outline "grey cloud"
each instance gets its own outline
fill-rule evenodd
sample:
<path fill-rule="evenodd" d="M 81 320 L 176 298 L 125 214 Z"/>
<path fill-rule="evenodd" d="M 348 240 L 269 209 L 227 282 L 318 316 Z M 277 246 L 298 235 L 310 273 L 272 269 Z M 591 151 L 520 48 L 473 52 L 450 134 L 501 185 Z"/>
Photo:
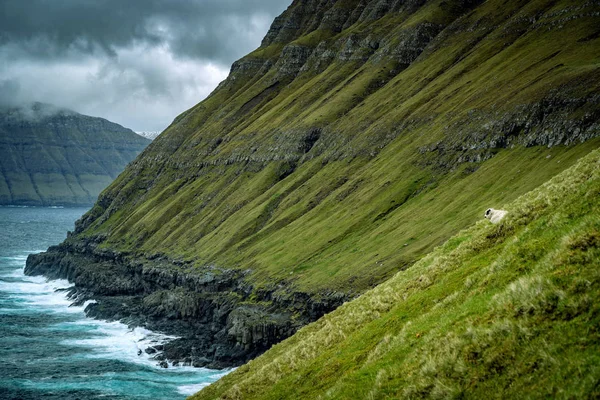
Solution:
<path fill-rule="evenodd" d="M 26 120 L 32 122 L 39 122 L 45 118 L 59 114 L 66 115 L 73 115 L 73 111 L 68 109 L 57 107 L 53 105 L 36 102 L 19 105 L 17 108 L 13 106 L 0 108 L 4 113 L 3 118 L 12 119 L 18 121 Z"/>
<path fill-rule="evenodd" d="M 269 21 L 285 8 L 290 0 L 126 0 L 76 0 L 64 1 L 42 0 L 1 0 L 0 5 L 0 44 L 18 44 L 19 49 L 36 58 L 59 58 L 72 53 L 95 54 L 99 52 L 115 56 L 119 48 L 142 44 L 153 45 L 168 45 L 177 56 L 211 60 L 229 65 L 239 54 L 239 49 L 257 41 L 264 32 L 248 29 L 256 18 Z"/>
<path fill-rule="evenodd" d="M 0 104 L 19 104 L 40 101 L 70 108 L 82 113 L 104 117 L 136 130 L 158 131 L 164 129 L 176 115 L 200 101 L 225 77 L 232 62 L 257 47 L 273 19 L 288 6 L 292 0 L 20 0 L 0 0 Z"/>

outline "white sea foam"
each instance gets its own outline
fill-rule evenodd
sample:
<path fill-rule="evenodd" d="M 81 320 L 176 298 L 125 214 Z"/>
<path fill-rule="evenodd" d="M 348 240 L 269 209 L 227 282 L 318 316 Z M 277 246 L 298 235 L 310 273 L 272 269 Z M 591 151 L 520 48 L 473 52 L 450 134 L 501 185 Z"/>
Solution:
<path fill-rule="evenodd" d="M 85 308 L 94 301 L 88 301 L 80 306 L 72 306 L 73 301 L 68 299 L 65 292 L 58 290 L 67 289 L 73 286 L 66 280 L 61 280 L 47 281 L 42 277 L 26 277 L 27 281 L 15 282 L 4 282 L 0 281 L 0 291 L 7 293 L 20 303 L 29 308 L 33 308 L 47 312 L 54 313 L 62 313 L 75 314 L 80 313 L 83 317 Z"/>
<path fill-rule="evenodd" d="M 200 368 L 169 365 L 167 371 L 160 368 L 155 360 L 144 350 L 177 338 L 173 336 L 161 334 L 139 327 L 133 329 L 120 322 L 109 322 L 87 318 L 84 312 L 86 306 L 94 302 L 89 300 L 80 306 L 72 306 L 72 301 L 66 297 L 66 292 L 59 289 L 69 289 L 72 285 L 66 280 L 58 280 L 48 281 L 45 277 L 24 275 L 22 268 L 27 255 L 11 256 L 11 260 L 20 263 L 20 268 L 10 269 L 4 272 L 0 278 L 10 278 L 10 282 L 0 280 L 0 291 L 7 293 L 16 300 L 17 308 L 0 310 L 4 312 L 25 312 L 36 310 L 45 312 L 69 314 L 75 316 L 79 312 L 82 317 L 72 321 L 67 321 L 48 327 L 52 330 L 79 330 L 90 333 L 86 338 L 65 340 L 60 344 L 76 347 L 88 348 L 92 351 L 82 354 L 85 358 L 115 359 L 144 366 L 160 374 L 165 384 L 175 385 L 179 394 L 188 396 L 195 393 L 230 372 L 232 370 L 218 371 Z"/>
<path fill-rule="evenodd" d="M 148 330 L 144 328 L 138 327 L 131 329 L 124 324 L 119 322 L 110 322 L 88 319 L 72 322 L 64 323 L 61 325 L 65 327 L 72 326 L 84 326 L 89 330 L 94 332 L 94 336 L 85 339 L 67 340 L 61 343 L 71 346 L 91 348 L 95 350 L 88 357 L 94 358 L 115 359 L 120 359 L 129 362 L 159 368 L 157 361 L 152 359 L 145 351 L 147 348 L 159 345 L 177 337 L 156 333 Z M 178 370 L 186 367 L 177 367 Z"/>
<path fill-rule="evenodd" d="M 163 370 L 153 358 L 154 354 L 147 354 L 145 349 L 163 344 L 178 337 L 153 332 L 142 327 L 130 328 L 119 322 L 109 322 L 98 320 L 86 319 L 78 321 L 63 323 L 62 326 L 85 326 L 87 330 L 92 331 L 95 336 L 83 339 L 67 340 L 60 343 L 70 346 L 90 348 L 94 351 L 85 357 L 104 359 L 119 359 L 127 362 Z M 189 373 L 199 374 L 199 380 L 209 379 L 211 383 L 231 371 L 229 370 L 219 372 L 203 368 L 197 368 L 190 366 L 175 366 L 169 365 L 168 372 Z"/>
<path fill-rule="evenodd" d="M 212 383 L 213 382 L 207 382 L 203 383 L 187 385 L 182 385 L 177 388 L 177 390 L 179 393 L 187 396 L 192 395 L 204 388 Z"/>
<path fill-rule="evenodd" d="M 22 267 L 29 254 L 41 253 L 45 250 L 34 250 L 32 251 L 23 252 L 26 254 L 22 254 L 11 256 L 0 256 L 0 265 L 9 265 L 16 268 L 9 273 L 19 273 L 20 278 L 24 276 L 23 272 Z M 6 276 L 4 273 L 2 276 Z"/>
<path fill-rule="evenodd" d="M 149 366 L 156 366 L 157 362 L 144 352 L 146 348 L 162 344 L 169 340 L 175 339 L 175 337 L 155 333 L 140 327 L 132 329 L 119 322 L 109 322 L 91 319 L 84 317 L 84 309 L 94 301 L 88 301 L 79 306 L 73 306 L 72 301 L 67 298 L 65 292 L 59 289 L 69 289 L 72 285 L 66 280 L 59 280 L 47 281 L 45 277 L 33 276 L 25 276 L 22 269 L 11 272 L 11 277 L 18 278 L 19 282 L 6 282 L 0 281 L 0 290 L 19 300 L 22 305 L 54 313 L 82 313 L 82 319 L 57 325 L 55 329 L 68 329 L 74 326 L 79 326 L 94 333 L 89 338 L 77 340 L 65 341 L 64 344 L 80 347 L 85 347 L 95 349 L 89 356 L 95 358 L 122 359 L 126 361 Z"/>
<path fill-rule="evenodd" d="M 201 383 L 190 384 L 182 385 L 177 387 L 177 391 L 181 394 L 188 396 L 194 394 L 199 391 L 208 386 L 222 377 L 232 372 L 235 368 L 231 369 L 225 370 L 219 373 L 213 373 L 204 377 L 206 381 Z M 214 371 L 207 370 L 206 371 L 212 372 Z"/>
<path fill-rule="evenodd" d="M 152 360 L 150 355 L 145 352 L 146 348 L 155 346 L 177 338 L 176 337 L 155 333 L 140 327 L 132 329 L 120 322 L 109 322 L 85 318 L 84 309 L 95 301 L 88 301 L 79 306 L 72 306 L 73 301 L 66 297 L 66 293 L 59 289 L 69 289 L 72 285 L 66 280 L 56 280 L 48 281 L 45 277 L 35 276 L 26 276 L 21 268 L 10 272 L 10 277 L 20 280 L 16 282 L 8 282 L 0 281 L 0 291 L 7 293 L 28 308 L 32 307 L 54 313 L 82 314 L 82 319 L 57 325 L 55 329 L 68 329 L 75 325 L 93 331 L 93 335 L 85 339 L 67 341 L 63 343 L 72 346 L 91 348 L 95 350 L 88 356 L 95 358 L 120 359 L 138 364 L 159 368 L 156 360 Z M 19 312 L 19 309 L 10 309 L 9 312 Z"/>
<path fill-rule="evenodd" d="M 51 294 L 60 289 L 65 289 L 71 286 L 68 281 L 64 280 L 48 281 L 44 278 L 35 276 L 37 277 L 25 277 L 21 281 L 11 282 L 0 282 L 0 290 L 4 292 L 25 296 L 33 294 Z M 19 273 L 15 273 L 10 275 L 12 277 L 19 278 Z M 60 293 L 58 296 L 63 297 Z"/>
<path fill-rule="evenodd" d="M 26 261 L 27 257 L 27 255 L 20 255 L 18 256 L 0 257 L 0 260 L 14 261 L 18 261 L 21 262 Z"/>

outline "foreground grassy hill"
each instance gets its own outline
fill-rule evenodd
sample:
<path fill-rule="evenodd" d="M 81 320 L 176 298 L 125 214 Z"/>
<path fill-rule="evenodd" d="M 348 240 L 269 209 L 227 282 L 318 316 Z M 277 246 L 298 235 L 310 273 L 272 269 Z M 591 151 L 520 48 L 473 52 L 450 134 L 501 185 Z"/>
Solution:
<path fill-rule="evenodd" d="M 389 280 L 302 329 L 293 336 L 200 392 L 192 399 L 299 399 L 462 398 L 598 398 L 600 394 L 600 187 L 600 151 L 596 150 L 572 167 L 531 192 L 506 205 L 509 214 L 496 226 L 485 220 L 460 232 L 407 270 L 399 272 Z"/>
<path fill-rule="evenodd" d="M 82 115 L 70 110 L 40 103 L 16 107 L 0 109 L 0 205 L 32 205 L 36 206 L 69 205 L 89 205 L 95 202 L 99 193 L 113 181 L 131 160 L 135 158 L 150 141 L 119 125 L 103 119 Z"/>
<path fill-rule="evenodd" d="M 92 209 L 77 223 L 75 232 L 60 246 L 28 261 L 28 272 L 67 277 L 98 301 L 90 310 L 95 316 L 125 318 L 182 336 L 193 351 L 167 354 L 194 365 L 239 365 L 305 325 L 403 270 L 460 230 L 482 218 L 484 209 L 512 201 L 564 170 L 600 145 L 600 8 L 597 3 L 561 0 L 417 1 L 297 0 L 273 23 L 260 48 L 233 64 L 229 77 L 205 100 L 179 116 L 101 195 Z"/>

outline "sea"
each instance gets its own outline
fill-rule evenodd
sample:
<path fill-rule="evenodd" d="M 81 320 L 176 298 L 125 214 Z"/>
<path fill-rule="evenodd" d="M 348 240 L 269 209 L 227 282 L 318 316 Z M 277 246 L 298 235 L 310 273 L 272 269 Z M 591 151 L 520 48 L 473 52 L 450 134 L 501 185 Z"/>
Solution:
<path fill-rule="evenodd" d="M 76 399 L 184 399 L 229 372 L 190 367 L 176 367 L 162 368 L 143 351 L 148 346 L 164 342 L 171 337 L 138 327 L 132 328 L 118 322 L 109 322 L 87 318 L 84 312 L 86 304 L 73 307 L 65 295 L 65 289 L 71 286 L 67 280 L 48 280 L 43 277 L 24 276 L 24 267 L 28 255 L 40 252 L 64 240 L 68 230 L 73 230 L 75 221 L 88 210 L 84 208 L 0 207 L 0 399 L 59 399 L 63 400 Z"/>

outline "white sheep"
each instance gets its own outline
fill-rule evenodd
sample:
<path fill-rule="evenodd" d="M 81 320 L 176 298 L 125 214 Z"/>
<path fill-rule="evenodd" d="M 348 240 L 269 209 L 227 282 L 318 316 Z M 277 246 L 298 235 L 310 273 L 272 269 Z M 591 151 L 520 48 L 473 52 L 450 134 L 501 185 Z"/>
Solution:
<path fill-rule="evenodd" d="M 492 208 L 488 208 L 485 213 L 484 216 L 485 218 L 489 219 L 491 223 L 496 224 L 502 220 L 508 212 L 504 210 L 497 210 Z"/>

